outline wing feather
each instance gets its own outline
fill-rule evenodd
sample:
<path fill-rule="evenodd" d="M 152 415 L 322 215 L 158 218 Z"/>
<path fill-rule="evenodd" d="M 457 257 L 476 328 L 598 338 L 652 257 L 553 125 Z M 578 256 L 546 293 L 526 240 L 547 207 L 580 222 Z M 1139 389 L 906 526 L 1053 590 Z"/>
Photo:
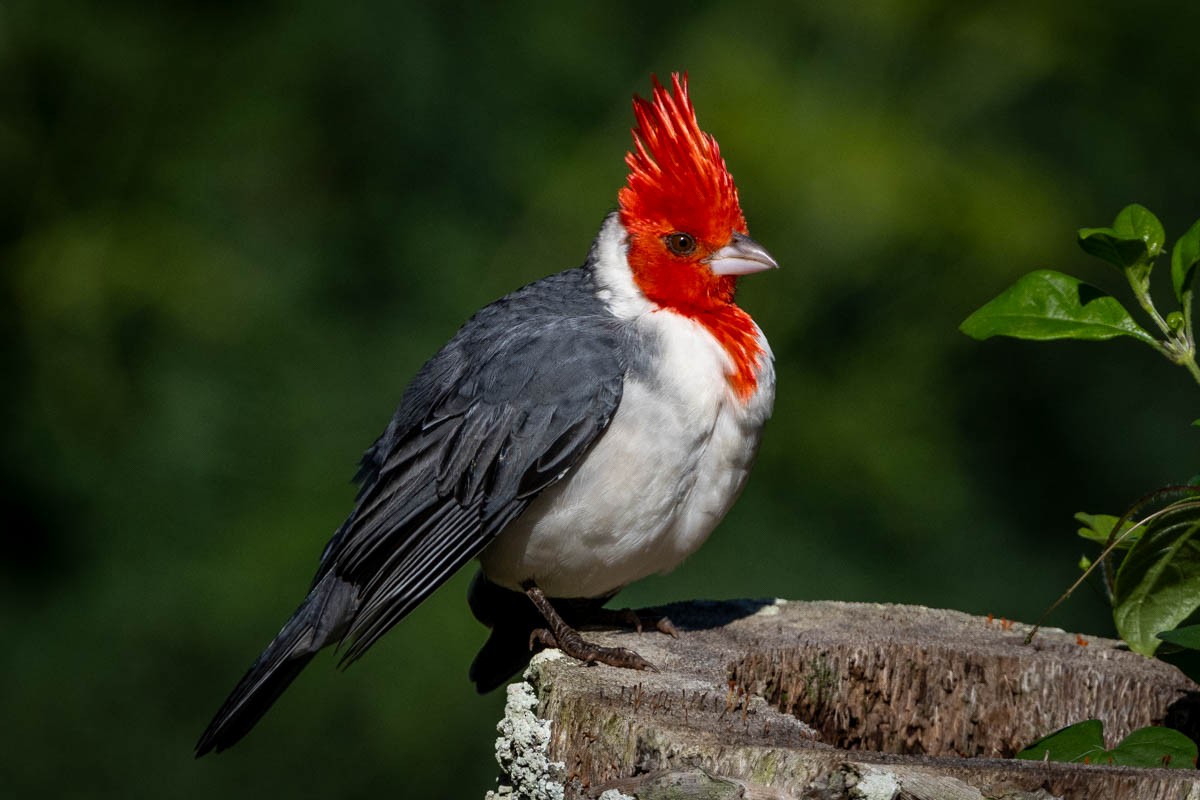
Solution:
<path fill-rule="evenodd" d="M 487 314 L 478 315 L 416 376 L 387 430 L 364 456 L 357 507 L 327 546 L 316 580 L 330 572 L 358 587 L 357 602 L 341 641 L 348 643 L 342 664 L 353 662 L 457 570 L 477 554 L 541 491 L 566 475 L 606 429 L 619 404 L 626 367 L 621 324 L 605 314 L 562 314 L 543 302 L 513 325 L 485 325 Z"/>

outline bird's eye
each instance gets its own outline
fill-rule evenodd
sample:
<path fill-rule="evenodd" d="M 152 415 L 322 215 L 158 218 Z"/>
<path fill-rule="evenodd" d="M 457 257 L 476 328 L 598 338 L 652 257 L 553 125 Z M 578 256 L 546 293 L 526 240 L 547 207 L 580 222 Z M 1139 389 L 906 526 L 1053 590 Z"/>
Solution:
<path fill-rule="evenodd" d="M 684 256 L 692 254 L 696 248 L 696 243 L 694 238 L 688 234 L 680 232 L 676 232 L 667 235 L 665 238 L 666 244 L 669 250 L 676 255 Z"/>

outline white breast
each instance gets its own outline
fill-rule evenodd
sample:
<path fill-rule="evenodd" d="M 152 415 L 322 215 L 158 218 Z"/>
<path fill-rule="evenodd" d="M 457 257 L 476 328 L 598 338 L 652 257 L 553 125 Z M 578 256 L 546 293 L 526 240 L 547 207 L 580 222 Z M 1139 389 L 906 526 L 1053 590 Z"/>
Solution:
<path fill-rule="evenodd" d="M 725 377 L 732 367 L 728 355 L 702 325 L 664 309 L 630 307 L 640 333 L 659 345 L 651 369 L 634 372 L 626 381 L 620 405 L 608 429 L 571 474 L 539 496 L 481 555 L 483 570 L 491 581 L 515 590 L 531 578 L 551 597 L 599 597 L 651 574 L 670 571 L 703 543 L 741 492 L 757 450 L 762 427 L 773 405 L 774 373 L 770 352 L 763 338 L 756 393 L 744 401 L 736 397 Z"/>

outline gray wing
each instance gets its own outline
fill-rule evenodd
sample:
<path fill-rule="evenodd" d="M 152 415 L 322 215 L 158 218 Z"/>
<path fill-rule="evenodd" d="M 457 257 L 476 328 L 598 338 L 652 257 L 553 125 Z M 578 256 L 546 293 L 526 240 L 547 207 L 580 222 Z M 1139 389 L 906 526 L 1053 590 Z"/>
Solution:
<path fill-rule="evenodd" d="M 388 429 L 365 455 L 360 472 L 362 484 L 356 508 L 325 549 L 314 586 L 329 572 L 358 588 L 358 597 L 344 639 L 352 640 L 342 663 L 353 661 L 464 564 L 479 553 L 505 525 L 521 513 L 536 494 L 565 475 L 607 427 L 620 401 L 624 370 L 620 330 L 613 319 L 597 315 L 554 317 L 535 314 L 522 318 L 500 309 L 474 319 L 424 368 L 410 386 Z"/>
<path fill-rule="evenodd" d="M 422 369 L 410 385 L 386 431 L 365 454 L 358 478 L 362 484 L 355 509 L 328 544 L 309 594 L 231 692 L 197 743 L 196 755 L 226 749 L 246 735 L 318 651 L 333 643 L 350 642 L 342 663 L 353 661 L 483 547 L 543 489 L 562 478 L 606 429 L 620 401 L 626 361 L 623 327 L 597 301 L 590 271 L 586 267 L 559 273 L 525 287 L 478 312 Z"/>

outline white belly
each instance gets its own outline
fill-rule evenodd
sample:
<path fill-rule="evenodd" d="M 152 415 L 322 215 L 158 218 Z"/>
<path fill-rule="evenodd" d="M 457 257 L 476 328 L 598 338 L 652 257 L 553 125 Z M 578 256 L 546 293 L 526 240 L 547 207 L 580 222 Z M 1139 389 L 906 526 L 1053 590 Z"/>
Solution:
<path fill-rule="evenodd" d="M 665 311 L 649 315 L 642 321 L 659 343 L 656 372 L 627 378 L 620 406 L 608 429 L 573 472 L 538 497 L 481 555 L 482 570 L 491 581 L 514 590 L 532 578 L 550 597 L 601 597 L 647 575 L 670 571 L 703 543 L 741 493 L 758 447 L 761 430 L 774 402 L 774 371 L 765 342 L 756 391 L 746 402 L 738 399 L 727 383 L 728 356 L 702 327 L 687 318 Z"/>

